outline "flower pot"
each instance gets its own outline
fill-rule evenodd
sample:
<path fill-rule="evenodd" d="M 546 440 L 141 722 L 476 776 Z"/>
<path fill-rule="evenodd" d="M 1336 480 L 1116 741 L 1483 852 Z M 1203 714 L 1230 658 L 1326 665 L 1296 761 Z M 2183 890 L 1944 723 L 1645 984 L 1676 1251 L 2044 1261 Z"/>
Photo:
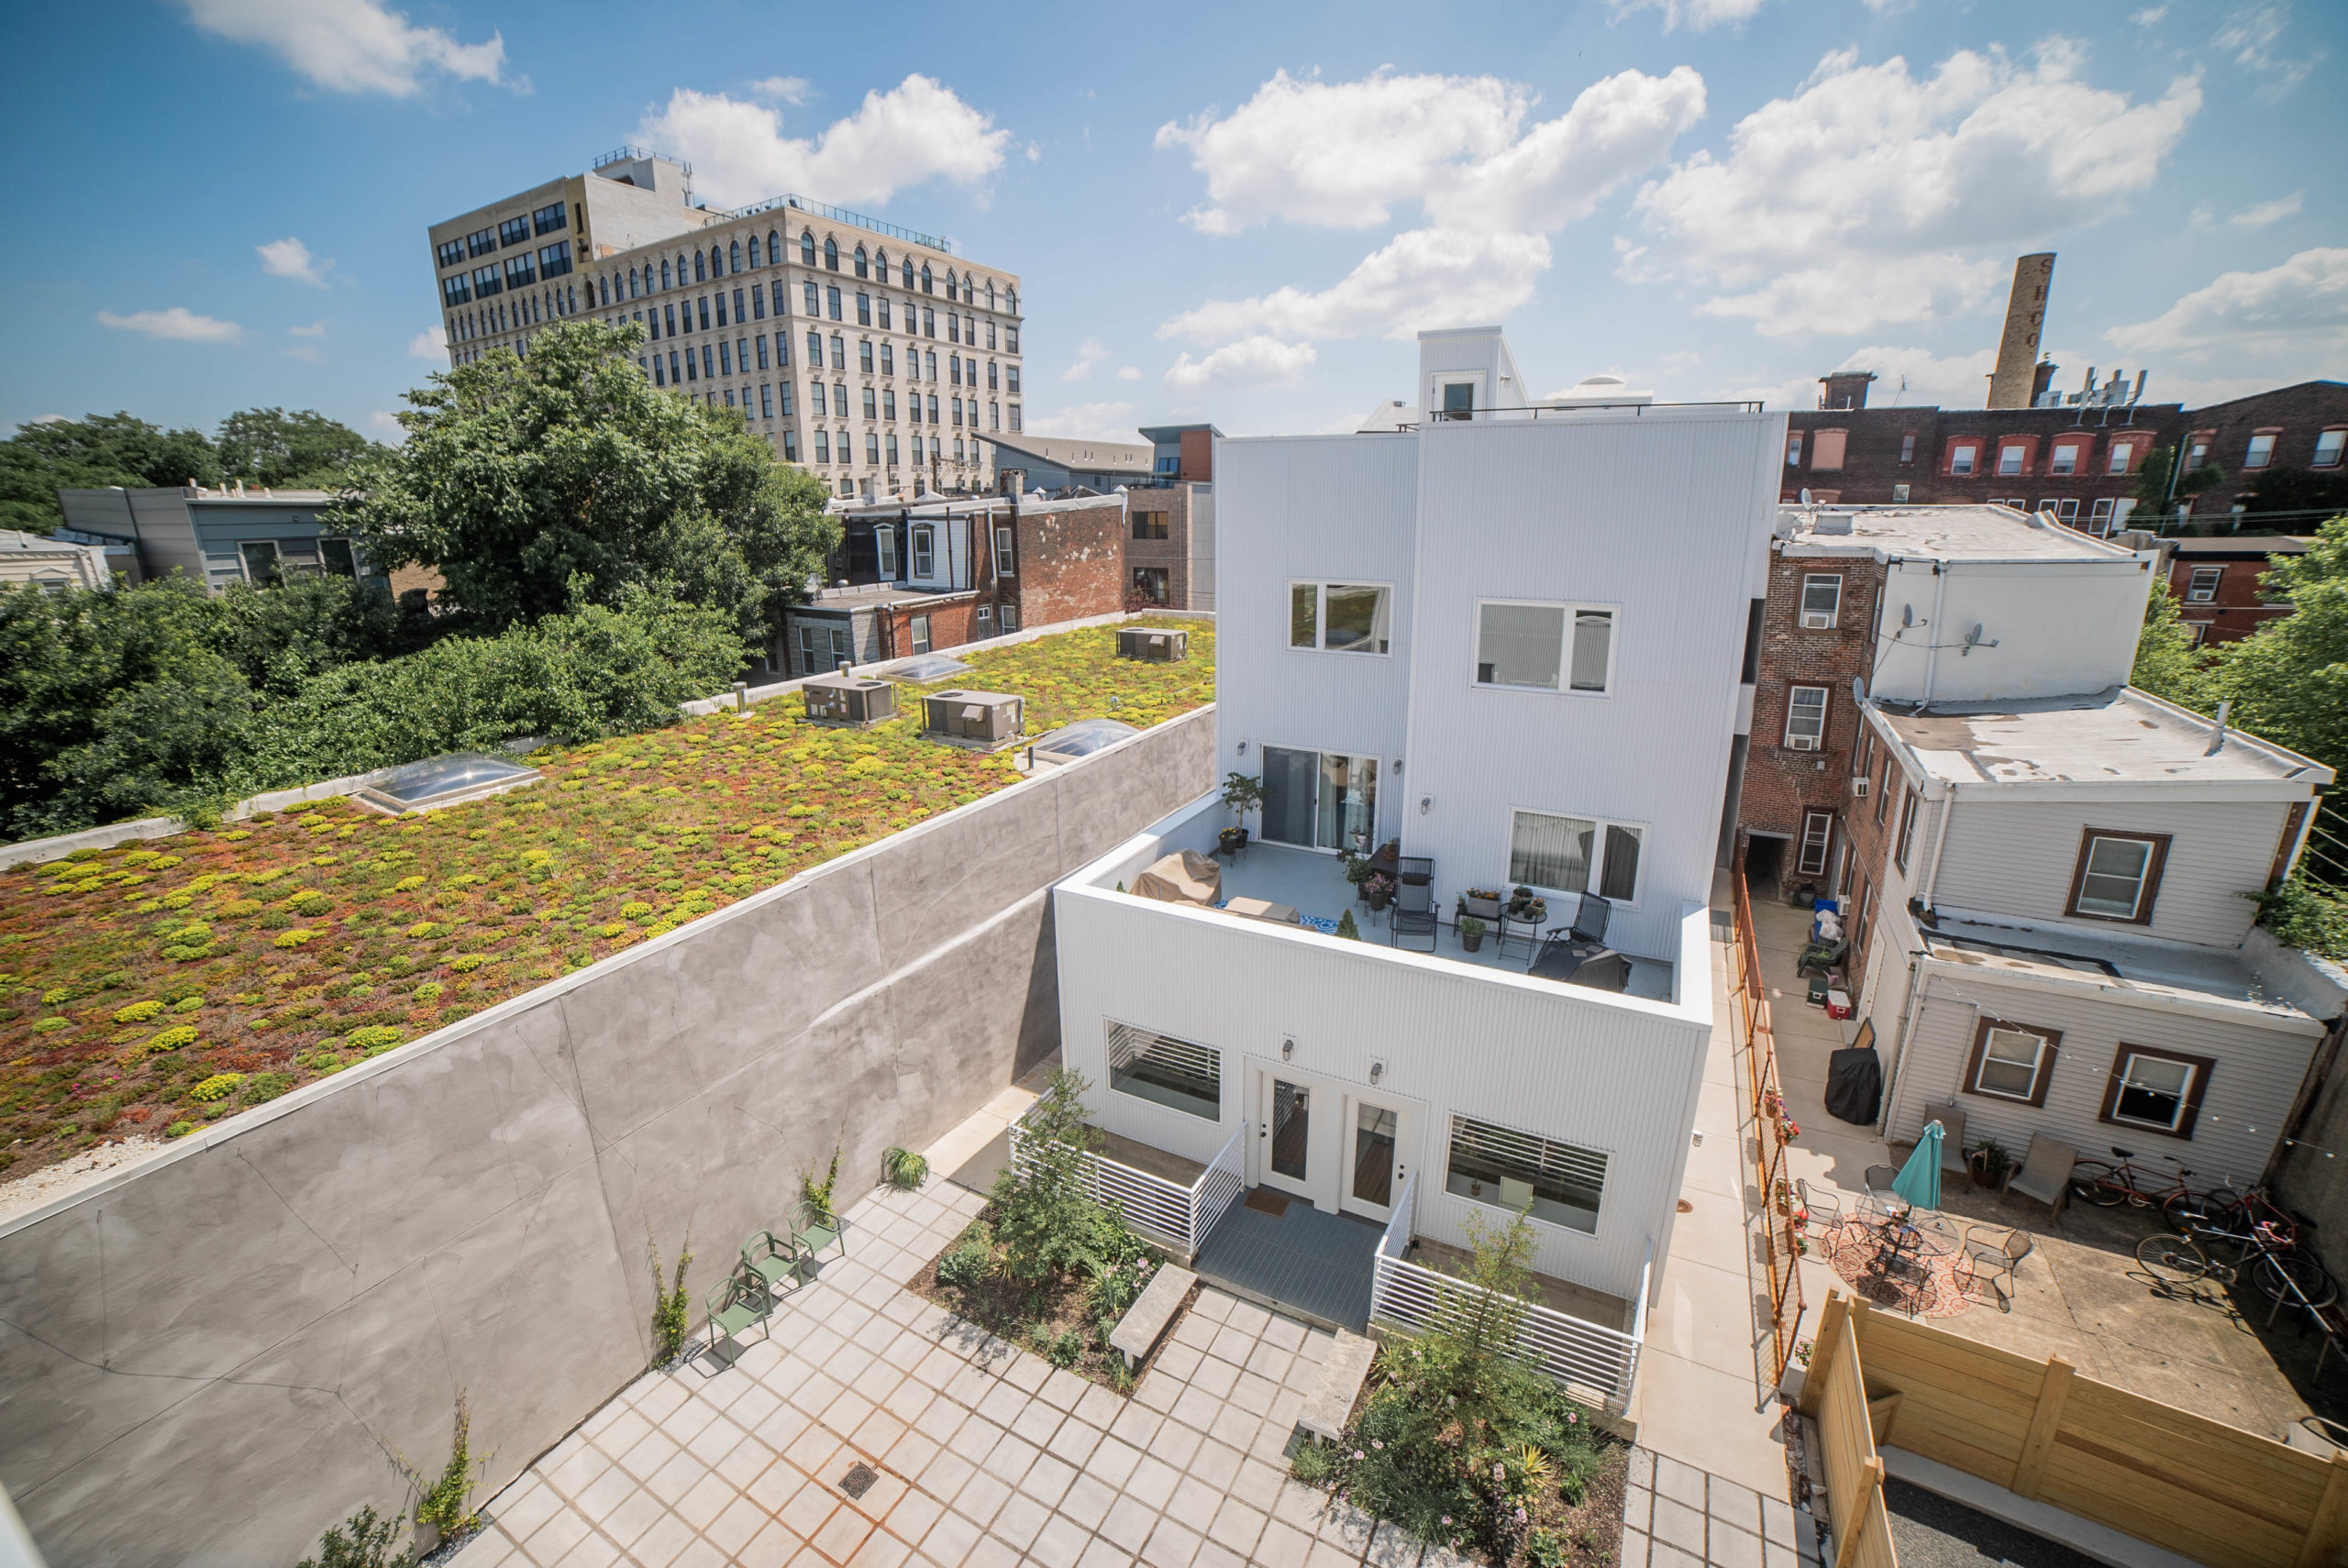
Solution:
<path fill-rule="evenodd" d="M 1223 849 L 1227 852 L 1244 848 L 1248 841 L 1248 830 L 1243 827 L 1227 827 L 1220 831 L 1219 841 Z"/>
<path fill-rule="evenodd" d="M 1501 912 L 1501 900 L 1496 898 L 1485 899 L 1471 897 L 1463 897 L 1459 903 L 1460 912 L 1490 922 L 1499 920 Z"/>
<path fill-rule="evenodd" d="M 1460 939 L 1463 949 L 1468 952 L 1479 952 L 1484 934 L 1481 931 L 1471 933 L 1463 933 Z"/>
<path fill-rule="evenodd" d="M 1381 911 L 1386 908 L 1390 896 L 1384 890 L 1365 889 L 1364 895 L 1370 909 L 1374 911 Z"/>

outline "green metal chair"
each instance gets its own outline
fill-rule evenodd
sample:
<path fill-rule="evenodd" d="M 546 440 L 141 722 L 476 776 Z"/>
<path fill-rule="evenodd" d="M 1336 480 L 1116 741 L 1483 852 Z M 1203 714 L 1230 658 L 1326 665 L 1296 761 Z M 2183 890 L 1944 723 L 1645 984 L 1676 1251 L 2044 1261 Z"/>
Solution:
<path fill-rule="evenodd" d="M 762 1339 L 768 1337 L 767 1320 L 773 1305 L 763 1283 L 755 1274 L 747 1277 L 737 1273 L 714 1287 L 705 1296 L 711 1351 L 715 1354 L 723 1342 L 734 1342 L 737 1355 L 741 1347 L 737 1336 L 754 1323 L 760 1328 Z"/>
<path fill-rule="evenodd" d="M 767 1230 L 760 1230 L 743 1242 L 740 1252 L 741 1268 L 745 1275 L 759 1280 L 770 1299 L 781 1289 L 797 1287 L 796 1258 L 793 1247 Z"/>
<path fill-rule="evenodd" d="M 825 1212 L 803 1198 L 793 1205 L 790 1220 L 792 1245 L 811 1266 L 817 1254 L 826 1247 L 836 1245 L 845 1257 L 845 1220 L 839 1216 Z"/>

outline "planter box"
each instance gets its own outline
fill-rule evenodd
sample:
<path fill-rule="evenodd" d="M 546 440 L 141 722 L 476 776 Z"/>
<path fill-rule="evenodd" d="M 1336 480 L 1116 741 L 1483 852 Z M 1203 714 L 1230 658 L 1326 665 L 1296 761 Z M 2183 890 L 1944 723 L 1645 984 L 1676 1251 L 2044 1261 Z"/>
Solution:
<path fill-rule="evenodd" d="M 1498 899 L 1488 900 L 1468 897 L 1460 899 L 1458 906 L 1460 913 L 1483 920 L 1490 925 L 1497 922 L 1501 916 L 1502 901 Z"/>

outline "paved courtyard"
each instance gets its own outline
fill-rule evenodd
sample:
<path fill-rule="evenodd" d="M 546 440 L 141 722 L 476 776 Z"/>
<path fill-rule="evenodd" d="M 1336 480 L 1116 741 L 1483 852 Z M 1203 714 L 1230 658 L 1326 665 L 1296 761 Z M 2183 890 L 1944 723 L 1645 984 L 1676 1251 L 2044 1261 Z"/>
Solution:
<path fill-rule="evenodd" d="M 1220 1292 L 1205 1289 L 1128 1400 L 971 1328 L 903 1287 L 981 1208 L 980 1197 L 934 1178 L 918 1193 L 877 1192 L 850 1209 L 849 1255 L 828 1254 L 819 1277 L 792 1297 L 734 1365 L 719 1371 L 704 1357 L 638 1379 L 487 1504 L 488 1529 L 455 1559 L 461 1568 L 686 1568 L 690 1565 L 993 1564 L 1309 1565 L 1421 1563 L 1417 1544 L 1287 1477 L 1284 1448 L 1331 1336 Z M 840 1485 L 859 1463 L 878 1477 L 857 1497 Z"/>

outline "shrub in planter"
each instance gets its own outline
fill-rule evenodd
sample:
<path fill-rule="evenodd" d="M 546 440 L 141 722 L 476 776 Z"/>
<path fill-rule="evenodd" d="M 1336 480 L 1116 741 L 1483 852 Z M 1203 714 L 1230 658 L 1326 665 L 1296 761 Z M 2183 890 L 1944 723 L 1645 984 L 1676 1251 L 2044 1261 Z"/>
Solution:
<path fill-rule="evenodd" d="M 909 1190 L 919 1187 L 928 1175 L 928 1163 L 924 1156 L 900 1147 L 892 1146 L 883 1154 L 883 1176 L 889 1186 L 899 1190 Z"/>
<path fill-rule="evenodd" d="M 1478 951 L 1488 928 L 1485 922 L 1471 915 L 1461 915 L 1456 922 L 1456 929 L 1464 950 L 1471 952 Z"/>
<path fill-rule="evenodd" d="M 982 1285 L 993 1268 L 993 1257 L 982 1236 L 973 1233 L 938 1260 L 935 1272 L 940 1286 L 958 1292 L 971 1290 Z"/>
<path fill-rule="evenodd" d="M 1968 1170 L 1976 1186 L 1988 1187 L 2000 1186 L 2012 1165 L 2011 1154 L 1996 1138 L 1984 1138 L 1966 1156 Z"/>

